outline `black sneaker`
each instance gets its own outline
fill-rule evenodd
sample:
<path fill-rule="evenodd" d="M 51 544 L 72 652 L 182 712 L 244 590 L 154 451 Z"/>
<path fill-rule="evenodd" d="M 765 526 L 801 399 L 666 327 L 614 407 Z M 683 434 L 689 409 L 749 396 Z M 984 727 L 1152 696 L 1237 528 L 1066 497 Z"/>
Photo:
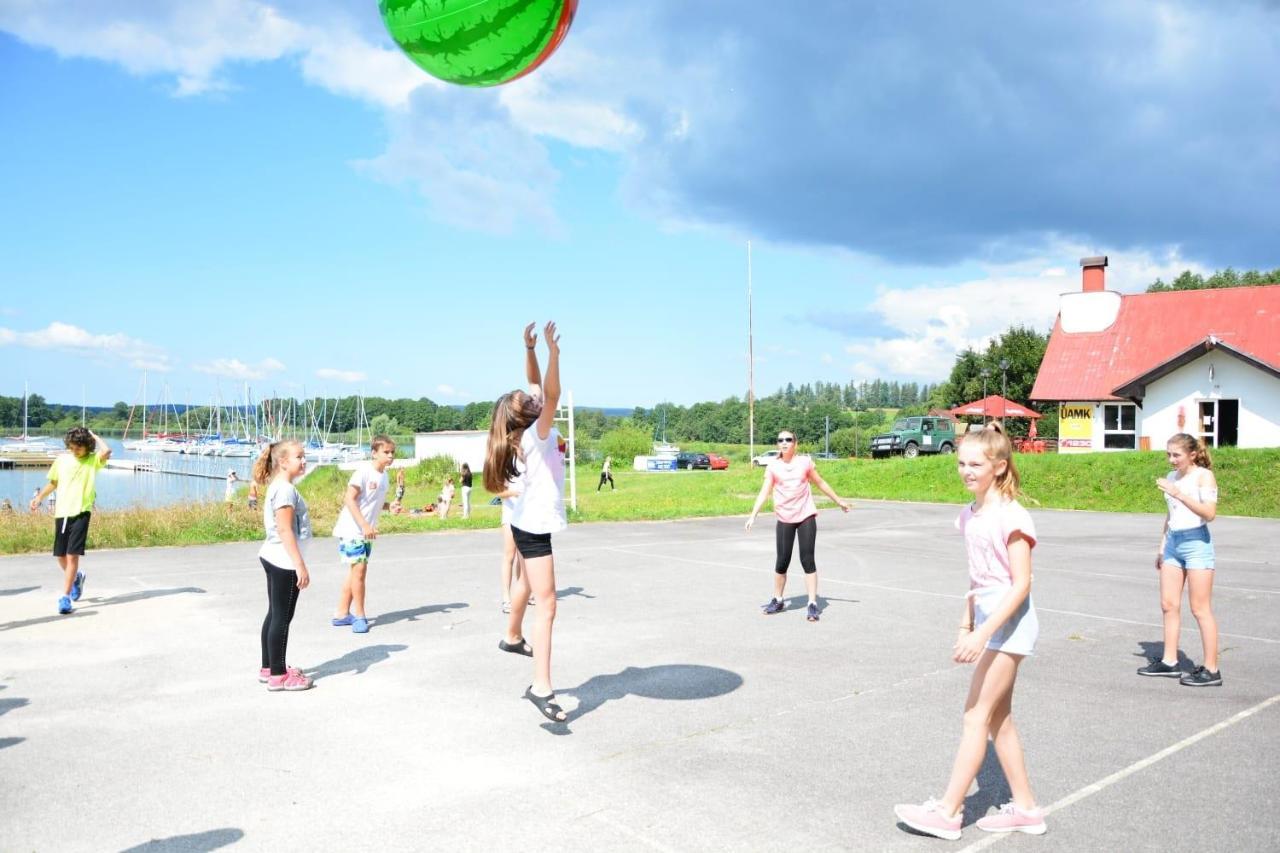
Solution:
<path fill-rule="evenodd" d="M 1191 673 L 1186 674 L 1181 677 L 1180 683 L 1185 686 L 1201 687 L 1210 686 L 1222 686 L 1222 680 L 1220 671 L 1209 671 L 1203 666 L 1199 666 Z"/>
<path fill-rule="evenodd" d="M 819 621 L 819 611 L 817 605 L 811 602 L 807 606 L 806 615 L 807 621 L 814 622 Z"/>
<path fill-rule="evenodd" d="M 1164 677 L 1181 677 L 1183 674 L 1178 665 L 1168 665 L 1158 658 L 1151 661 L 1148 665 L 1137 670 L 1137 674 L 1141 676 Z"/>

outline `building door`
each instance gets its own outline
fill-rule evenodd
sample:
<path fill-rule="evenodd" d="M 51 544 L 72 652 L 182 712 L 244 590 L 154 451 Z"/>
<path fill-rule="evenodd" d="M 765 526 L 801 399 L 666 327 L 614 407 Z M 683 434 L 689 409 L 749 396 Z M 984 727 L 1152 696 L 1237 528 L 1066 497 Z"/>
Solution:
<path fill-rule="evenodd" d="M 1238 426 L 1239 404 L 1238 400 L 1223 400 L 1199 400 L 1199 437 L 1208 446 L 1216 447 L 1223 446 L 1235 446 L 1238 442 Z"/>

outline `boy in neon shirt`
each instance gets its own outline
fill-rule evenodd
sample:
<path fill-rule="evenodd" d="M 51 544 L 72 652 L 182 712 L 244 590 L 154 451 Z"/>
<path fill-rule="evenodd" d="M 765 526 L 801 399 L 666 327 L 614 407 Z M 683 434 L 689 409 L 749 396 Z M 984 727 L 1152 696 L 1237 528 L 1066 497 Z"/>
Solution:
<path fill-rule="evenodd" d="M 58 455 L 48 473 L 48 482 L 31 500 L 30 511 L 36 514 L 42 500 L 52 492 L 57 491 L 55 510 L 55 531 L 53 553 L 64 574 L 64 589 L 58 603 L 58 612 L 65 615 L 73 612 L 72 602 L 81 598 L 85 579 L 84 573 L 79 570 L 79 561 L 85 550 L 91 511 L 96 498 L 96 473 L 105 466 L 112 453 L 107 443 L 85 427 L 74 427 L 67 432 L 65 440 L 69 453 Z"/>

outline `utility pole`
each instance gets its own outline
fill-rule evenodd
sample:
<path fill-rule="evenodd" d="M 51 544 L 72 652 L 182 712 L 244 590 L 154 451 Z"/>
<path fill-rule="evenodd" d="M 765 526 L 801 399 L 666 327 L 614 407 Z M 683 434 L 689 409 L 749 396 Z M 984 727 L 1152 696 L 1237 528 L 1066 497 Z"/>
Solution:
<path fill-rule="evenodd" d="M 749 417 L 749 458 L 754 459 L 754 395 L 753 372 L 754 361 L 753 354 L 752 272 L 751 267 L 751 242 L 747 240 L 747 273 L 748 285 L 747 290 L 748 312 L 748 395 Z"/>

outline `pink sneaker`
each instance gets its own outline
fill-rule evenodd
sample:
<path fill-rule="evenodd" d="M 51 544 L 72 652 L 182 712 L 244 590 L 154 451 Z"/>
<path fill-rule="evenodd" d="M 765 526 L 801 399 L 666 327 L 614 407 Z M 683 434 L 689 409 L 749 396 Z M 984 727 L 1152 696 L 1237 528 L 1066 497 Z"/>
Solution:
<path fill-rule="evenodd" d="M 287 672 L 281 676 L 269 676 L 267 683 L 267 690 L 272 692 L 279 691 L 300 691 L 310 689 L 313 685 L 313 681 L 300 673 Z"/>
<path fill-rule="evenodd" d="M 1028 811 L 1021 810 L 1012 801 L 1001 806 L 997 813 L 983 817 L 976 822 L 977 828 L 990 832 L 1021 832 L 1034 835 L 1040 835 L 1046 832 L 1043 809 L 1038 808 Z"/>
<path fill-rule="evenodd" d="M 267 683 L 270 677 L 270 670 L 268 667 L 264 667 L 259 670 L 258 679 L 259 683 Z M 286 674 L 295 674 L 300 676 L 302 675 L 302 671 L 296 667 L 286 666 Z"/>
<path fill-rule="evenodd" d="M 950 817 L 944 816 L 942 804 L 938 801 L 931 799 L 920 805 L 904 804 L 895 805 L 894 811 L 899 820 L 912 829 L 925 834 L 948 840 L 960 840 L 961 834 L 962 812 Z"/>

